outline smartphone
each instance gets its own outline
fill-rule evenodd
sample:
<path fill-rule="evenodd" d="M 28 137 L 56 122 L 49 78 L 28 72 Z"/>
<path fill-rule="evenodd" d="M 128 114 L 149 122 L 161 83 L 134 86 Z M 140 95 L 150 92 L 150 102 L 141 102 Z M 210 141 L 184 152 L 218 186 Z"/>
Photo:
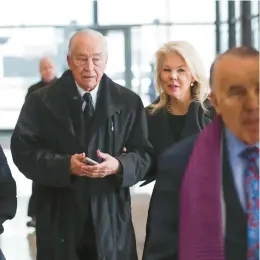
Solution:
<path fill-rule="evenodd" d="M 85 163 L 89 165 L 95 165 L 99 164 L 99 163 L 87 157 L 85 157 Z"/>

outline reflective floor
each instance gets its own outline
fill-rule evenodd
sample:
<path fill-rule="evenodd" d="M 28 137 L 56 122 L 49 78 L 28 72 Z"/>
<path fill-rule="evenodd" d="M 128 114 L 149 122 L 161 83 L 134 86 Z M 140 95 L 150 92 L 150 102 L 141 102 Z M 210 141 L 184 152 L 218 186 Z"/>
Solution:
<path fill-rule="evenodd" d="M 4 226 L 5 230 L 0 239 L 0 246 L 7 259 L 5 260 L 34 260 L 36 255 L 36 251 L 34 229 L 26 227 L 26 222 L 28 221 L 27 212 L 28 201 L 31 190 L 31 181 L 25 178 L 18 170 L 13 163 L 9 147 L 10 143 L 10 134 L 0 133 L 0 143 L 4 149 L 6 155 L 13 175 L 17 183 L 18 199 L 18 206 L 17 213 L 14 219 L 6 222 Z M 141 188 L 137 185 L 131 189 L 132 197 L 133 219 L 136 235 L 139 258 L 141 259 L 144 240 L 148 206 L 151 192 L 152 192 L 153 184 Z"/>

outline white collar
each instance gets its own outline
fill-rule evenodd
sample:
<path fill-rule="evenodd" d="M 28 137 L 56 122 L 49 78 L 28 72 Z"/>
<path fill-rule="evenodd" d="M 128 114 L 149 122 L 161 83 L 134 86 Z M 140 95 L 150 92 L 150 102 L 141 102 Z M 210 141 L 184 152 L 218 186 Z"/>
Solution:
<path fill-rule="evenodd" d="M 97 96 L 98 91 L 99 87 L 99 83 L 94 89 L 89 92 L 91 95 L 93 101 L 93 105 L 94 107 L 96 106 Z M 83 98 L 83 95 L 88 92 L 86 91 L 79 86 L 76 81 L 75 81 L 78 91 L 81 97 Z"/>

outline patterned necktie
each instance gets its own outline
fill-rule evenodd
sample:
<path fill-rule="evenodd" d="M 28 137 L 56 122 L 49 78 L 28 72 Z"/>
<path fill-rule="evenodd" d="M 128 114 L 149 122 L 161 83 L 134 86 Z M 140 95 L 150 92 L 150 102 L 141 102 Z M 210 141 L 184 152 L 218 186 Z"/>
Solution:
<path fill-rule="evenodd" d="M 248 247 L 247 260 L 259 260 L 259 168 L 257 162 L 259 154 L 259 148 L 256 147 L 245 150 L 245 155 L 247 159 L 247 166 L 245 174 L 245 185 L 246 189 L 247 207 L 248 218 L 247 229 L 247 241 Z"/>

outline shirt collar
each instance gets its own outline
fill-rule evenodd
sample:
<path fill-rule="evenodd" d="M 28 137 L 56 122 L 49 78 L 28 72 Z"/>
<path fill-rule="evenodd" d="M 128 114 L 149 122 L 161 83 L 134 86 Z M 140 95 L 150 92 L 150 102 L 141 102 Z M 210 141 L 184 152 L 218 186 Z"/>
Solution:
<path fill-rule="evenodd" d="M 259 149 L 259 142 L 252 146 L 250 146 L 246 144 L 239 139 L 226 127 L 225 130 L 225 134 L 227 142 L 228 150 L 232 151 L 232 153 L 236 156 L 240 156 L 243 151 L 250 147 L 258 147 Z"/>
<path fill-rule="evenodd" d="M 89 92 L 91 95 L 93 101 L 93 105 L 94 107 L 96 106 L 97 96 L 98 91 L 99 87 L 99 83 L 94 89 Z M 78 85 L 76 81 L 75 82 L 75 83 L 77 87 L 79 93 L 82 98 L 83 98 L 83 95 L 88 92 L 86 91 Z"/>

